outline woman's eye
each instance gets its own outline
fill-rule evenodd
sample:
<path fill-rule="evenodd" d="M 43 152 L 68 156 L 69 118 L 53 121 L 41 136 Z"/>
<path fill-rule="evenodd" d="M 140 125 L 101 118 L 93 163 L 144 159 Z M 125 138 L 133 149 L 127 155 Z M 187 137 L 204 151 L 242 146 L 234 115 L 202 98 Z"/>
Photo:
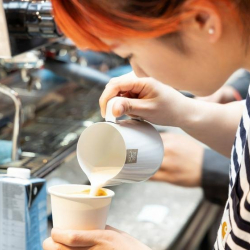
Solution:
<path fill-rule="evenodd" d="M 130 61 L 133 56 L 133 54 L 131 54 L 126 57 L 124 58 L 129 61 Z"/>

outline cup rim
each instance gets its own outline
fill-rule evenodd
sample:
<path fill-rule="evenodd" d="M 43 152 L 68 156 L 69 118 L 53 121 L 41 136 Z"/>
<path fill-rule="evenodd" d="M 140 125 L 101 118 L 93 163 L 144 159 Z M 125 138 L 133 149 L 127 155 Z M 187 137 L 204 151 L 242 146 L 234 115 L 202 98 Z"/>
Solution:
<path fill-rule="evenodd" d="M 52 189 L 56 187 L 60 187 L 75 186 L 85 188 L 89 188 L 92 186 L 90 185 L 71 184 L 60 184 L 62 185 L 57 185 L 49 187 L 48 190 L 49 194 L 52 195 L 59 197 L 65 198 L 84 199 L 103 199 L 112 198 L 115 194 L 112 190 L 104 188 L 102 188 L 103 190 L 107 192 L 108 195 L 106 196 L 85 196 L 77 195 L 73 196 L 69 194 L 59 193 L 61 192 L 55 191 Z"/>

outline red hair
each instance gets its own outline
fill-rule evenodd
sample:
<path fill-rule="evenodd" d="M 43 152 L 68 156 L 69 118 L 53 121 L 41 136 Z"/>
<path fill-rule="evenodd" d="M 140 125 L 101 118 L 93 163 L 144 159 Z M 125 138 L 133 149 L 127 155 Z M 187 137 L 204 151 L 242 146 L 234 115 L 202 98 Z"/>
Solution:
<path fill-rule="evenodd" d="M 217 11 L 218 1 L 221 4 L 226 4 L 231 7 L 234 0 L 150 0 L 152 1 L 144 0 L 84 0 L 51 0 L 53 5 L 54 15 L 57 23 L 66 36 L 72 39 L 78 47 L 101 51 L 110 51 L 111 48 L 99 39 L 100 37 L 109 39 L 114 38 L 123 38 L 127 37 L 146 38 L 159 37 L 171 33 L 177 32 L 180 28 L 180 24 L 191 15 L 195 12 L 195 8 L 199 5 L 207 5 L 212 7 Z"/>

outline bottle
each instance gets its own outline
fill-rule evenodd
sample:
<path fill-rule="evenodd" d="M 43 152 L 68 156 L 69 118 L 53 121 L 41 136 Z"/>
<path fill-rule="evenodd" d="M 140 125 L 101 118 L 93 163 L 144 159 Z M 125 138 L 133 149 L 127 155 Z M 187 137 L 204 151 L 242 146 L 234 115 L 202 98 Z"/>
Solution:
<path fill-rule="evenodd" d="M 16 249 L 21 250 L 41 250 L 43 242 L 47 236 L 47 201 L 46 182 L 44 179 L 36 178 L 30 178 L 30 169 L 14 168 L 9 168 L 7 171 L 7 175 L 0 178 L 0 250 L 12 250 Z"/>

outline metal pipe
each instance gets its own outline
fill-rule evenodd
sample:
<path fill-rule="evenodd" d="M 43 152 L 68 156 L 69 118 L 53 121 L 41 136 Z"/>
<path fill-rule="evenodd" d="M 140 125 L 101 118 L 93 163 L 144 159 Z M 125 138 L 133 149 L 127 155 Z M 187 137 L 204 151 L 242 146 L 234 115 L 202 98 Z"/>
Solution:
<path fill-rule="evenodd" d="M 44 68 L 50 70 L 59 76 L 66 78 L 78 84 L 87 88 L 98 87 L 102 89 L 104 89 L 106 85 L 109 81 L 110 77 L 105 74 L 100 72 L 100 71 L 93 69 L 89 67 L 84 67 L 75 63 L 67 63 L 52 59 L 47 59 L 44 64 Z"/>
<path fill-rule="evenodd" d="M 16 161 L 19 160 L 19 143 L 20 139 L 21 121 L 21 112 L 22 106 L 20 98 L 17 92 L 7 86 L 0 83 L 0 92 L 8 96 L 13 100 L 15 107 L 15 112 L 13 126 L 12 145 L 12 152 L 11 157 L 12 155 L 12 161 Z"/>

